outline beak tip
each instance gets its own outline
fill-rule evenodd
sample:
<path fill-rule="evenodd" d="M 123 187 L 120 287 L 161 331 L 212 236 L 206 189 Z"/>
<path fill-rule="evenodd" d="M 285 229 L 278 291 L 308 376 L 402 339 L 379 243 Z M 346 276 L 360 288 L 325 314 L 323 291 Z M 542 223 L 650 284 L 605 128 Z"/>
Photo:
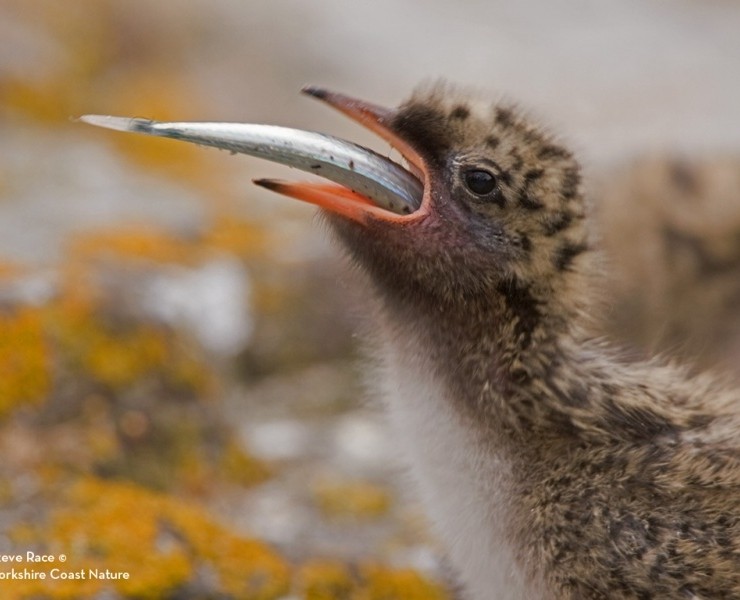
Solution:
<path fill-rule="evenodd" d="M 263 178 L 258 179 L 253 179 L 252 183 L 260 187 L 273 191 L 278 191 L 281 186 L 281 182 L 273 179 Z"/>
<path fill-rule="evenodd" d="M 302 93 L 322 100 L 326 98 L 329 94 L 328 90 L 319 86 L 313 85 L 305 85 L 301 90 Z"/>

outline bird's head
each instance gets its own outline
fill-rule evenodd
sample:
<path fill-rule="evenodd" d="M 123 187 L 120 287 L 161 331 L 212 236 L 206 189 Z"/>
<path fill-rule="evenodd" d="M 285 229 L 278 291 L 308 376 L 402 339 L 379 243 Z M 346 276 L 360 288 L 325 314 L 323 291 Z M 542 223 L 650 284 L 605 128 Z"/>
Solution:
<path fill-rule="evenodd" d="M 406 158 L 408 170 L 364 148 L 318 134 L 267 126 L 213 123 L 165 123 L 113 117 L 82 117 L 93 124 L 187 140 L 263 157 L 320 174 L 338 183 L 289 183 L 272 180 L 257 180 L 259 185 L 321 206 L 356 262 L 368 272 L 380 292 L 398 302 L 465 309 L 464 304 L 484 305 L 495 297 L 509 304 L 526 301 L 537 310 L 583 286 L 577 283 L 586 262 L 587 239 L 578 165 L 571 154 L 508 104 L 484 102 L 448 86 L 438 85 L 420 89 L 396 109 L 388 109 L 312 86 L 303 91 L 322 100 L 380 135 Z"/>
<path fill-rule="evenodd" d="M 413 173 L 423 181 L 423 196 L 419 207 L 406 215 L 371 207 L 366 211 L 361 204 L 325 205 L 332 224 L 358 263 L 368 271 L 381 290 L 397 299 L 452 304 L 453 308 L 465 302 L 489 301 L 494 294 L 531 298 L 541 307 L 555 297 L 577 294 L 585 267 L 588 246 L 578 165 L 571 153 L 508 104 L 482 102 L 472 95 L 441 85 L 420 89 L 398 108 L 390 110 L 312 87 L 306 90 L 380 134 L 405 157 Z M 278 191 L 323 204 L 299 184 L 266 184 Z"/>

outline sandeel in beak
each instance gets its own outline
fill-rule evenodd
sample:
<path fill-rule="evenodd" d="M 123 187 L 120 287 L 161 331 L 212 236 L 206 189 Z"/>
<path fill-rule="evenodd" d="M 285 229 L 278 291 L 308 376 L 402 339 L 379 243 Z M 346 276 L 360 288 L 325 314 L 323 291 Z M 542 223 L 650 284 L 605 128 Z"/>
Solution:
<path fill-rule="evenodd" d="M 352 195 L 359 199 L 366 199 L 379 208 L 401 215 L 411 214 L 421 206 L 424 185 L 416 176 L 396 163 L 367 148 L 324 134 L 271 125 L 209 122 L 161 122 L 144 119 L 96 115 L 86 115 L 79 118 L 85 123 L 116 130 L 134 132 L 186 141 L 259 157 L 319 175 L 338 184 L 344 188 L 313 186 L 318 194 Z M 258 183 L 276 190 L 280 186 L 287 188 L 292 185 L 261 179 Z"/>

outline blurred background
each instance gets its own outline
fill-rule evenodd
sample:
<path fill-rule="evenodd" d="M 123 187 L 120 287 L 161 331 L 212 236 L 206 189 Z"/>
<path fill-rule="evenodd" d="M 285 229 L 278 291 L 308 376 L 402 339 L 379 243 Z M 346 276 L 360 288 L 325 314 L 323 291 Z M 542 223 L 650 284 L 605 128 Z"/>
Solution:
<path fill-rule="evenodd" d="M 98 130 L 73 121 L 81 113 L 116 114 L 160 119 L 264 122 L 332 133 L 388 153 L 389 148 L 324 106 L 298 94 L 303 84 L 315 83 L 386 105 L 397 105 L 419 81 L 444 78 L 519 102 L 564 138 L 582 159 L 596 218 L 595 228 L 604 241 L 604 318 L 597 332 L 614 336 L 636 356 L 661 352 L 740 381 L 740 3 L 728 0 L 625 0 L 619 3 L 554 0 L 536 2 L 381 0 L 374 3 L 211 0 L 79 0 L 75 2 L 0 0 L 0 455 L 0 556 L 35 552 L 68 558 L 60 565 L 0 565 L 0 594 L 4 598 L 203 598 L 388 600 L 454 597 L 444 558 L 398 468 L 381 416 L 365 399 L 362 351 L 353 335 L 363 314 L 363 299 L 310 208 L 251 186 L 253 176 L 291 177 L 286 169 L 263 161 L 156 139 Z M 129 580 L 11 580 L 11 568 L 48 572 L 54 566 L 69 572 L 96 568 L 130 573 Z"/>

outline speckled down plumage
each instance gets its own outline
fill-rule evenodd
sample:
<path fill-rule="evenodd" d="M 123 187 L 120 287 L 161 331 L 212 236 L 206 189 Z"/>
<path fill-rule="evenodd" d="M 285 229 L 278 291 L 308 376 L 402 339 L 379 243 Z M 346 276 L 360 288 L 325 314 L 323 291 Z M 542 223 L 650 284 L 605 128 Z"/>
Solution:
<path fill-rule="evenodd" d="M 471 96 L 444 85 L 420 89 L 399 109 L 392 127 L 427 159 L 432 202 L 428 216 L 400 227 L 379 221 L 360 224 L 332 215 L 328 218 L 378 299 L 372 334 L 381 366 L 377 379 L 421 496 L 471 598 L 574 599 L 740 598 L 740 392 L 726 389 L 707 376 L 689 376 L 685 369 L 661 362 L 629 362 L 611 345 L 588 335 L 591 318 L 600 308 L 592 298 L 602 276 L 580 183 L 579 167 L 571 152 L 510 105 L 475 102 Z M 485 168 L 496 176 L 497 189 L 484 198 L 465 188 L 464 173 L 469 168 Z"/>

